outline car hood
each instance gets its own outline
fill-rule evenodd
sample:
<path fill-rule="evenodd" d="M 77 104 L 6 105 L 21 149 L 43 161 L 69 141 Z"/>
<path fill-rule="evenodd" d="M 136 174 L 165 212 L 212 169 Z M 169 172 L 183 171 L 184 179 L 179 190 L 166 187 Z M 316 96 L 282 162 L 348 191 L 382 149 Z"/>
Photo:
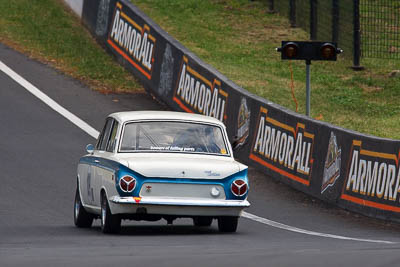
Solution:
<path fill-rule="evenodd" d="M 174 178 L 206 179 L 222 179 L 247 168 L 246 166 L 237 162 L 231 158 L 224 158 L 216 156 L 210 156 L 212 157 L 198 155 L 181 157 L 177 156 L 155 155 L 145 155 L 141 154 L 140 156 L 128 156 L 121 159 L 121 163 L 127 166 L 134 171 L 144 176 L 149 177 Z"/>

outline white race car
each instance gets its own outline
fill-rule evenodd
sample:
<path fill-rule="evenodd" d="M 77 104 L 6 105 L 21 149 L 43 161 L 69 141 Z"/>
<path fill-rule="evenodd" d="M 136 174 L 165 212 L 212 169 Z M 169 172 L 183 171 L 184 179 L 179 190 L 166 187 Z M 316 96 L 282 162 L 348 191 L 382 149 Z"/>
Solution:
<path fill-rule="evenodd" d="M 121 219 L 157 221 L 163 218 L 170 224 L 177 218 L 184 217 L 193 218 L 194 226 L 210 226 L 213 219 L 217 219 L 220 232 L 235 232 L 242 210 L 250 205 L 247 199 L 249 189 L 246 166 L 234 160 L 224 124 L 216 119 L 200 115 L 176 112 L 138 111 L 114 113 L 109 116 L 95 146 L 89 144 L 86 148 L 88 154 L 81 158 L 77 170 L 77 185 L 74 209 L 74 222 L 77 227 L 90 227 L 94 219 L 101 218 L 101 228 L 104 233 L 116 233 L 121 229 Z"/>

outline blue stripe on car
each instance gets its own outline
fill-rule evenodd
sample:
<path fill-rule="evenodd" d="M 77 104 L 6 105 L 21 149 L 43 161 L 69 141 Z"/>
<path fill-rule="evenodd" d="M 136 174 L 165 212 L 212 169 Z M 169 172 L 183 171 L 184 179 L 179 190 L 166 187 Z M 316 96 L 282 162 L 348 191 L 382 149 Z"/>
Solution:
<path fill-rule="evenodd" d="M 248 185 L 248 180 L 247 176 L 248 170 L 246 169 L 242 171 L 238 172 L 227 177 L 222 179 L 201 179 L 179 178 L 171 178 L 149 177 L 144 176 L 115 161 L 98 157 L 92 156 L 85 156 L 80 159 L 80 163 L 92 165 L 101 168 L 114 172 L 116 179 L 116 188 L 121 197 L 126 197 L 130 196 L 134 197 L 138 197 L 141 188 L 144 182 L 159 183 L 171 183 L 194 184 L 200 184 L 221 185 L 225 191 L 226 199 L 239 200 L 246 199 L 249 189 L 244 196 L 238 197 L 232 194 L 231 189 L 231 185 L 234 180 L 239 179 L 243 179 Z M 136 187 L 133 192 L 129 193 L 123 192 L 119 187 L 119 179 L 127 175 L 131 176 L 136 179 Z"/>

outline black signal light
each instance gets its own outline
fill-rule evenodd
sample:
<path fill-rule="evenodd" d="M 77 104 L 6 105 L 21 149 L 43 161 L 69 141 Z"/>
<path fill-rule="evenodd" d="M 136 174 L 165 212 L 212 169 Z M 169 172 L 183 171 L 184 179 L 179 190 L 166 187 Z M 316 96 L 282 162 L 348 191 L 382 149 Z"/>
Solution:
<path fill-rule="evenodd" d="M 282 57 L 284 57 L 288 59 L 294 59 L 298 56 L 299 52 L 299 47 L 296 43 L 292 42 L 288 42 L 290 43 L 285 44 L 282 49 Z"/>
<path fill-rule="evenodd" d="M 336 48 L 332 43 L 324 43 L 321 47 L 320 51 L 321 57 L 325 60 L 336 60 L 337 49 Z"/>
<path fill-rule="evenodd" d="M 281 52 L 281 59 L 286 60 L 290 59 L 295 60 L 304 60 L 308 61 L 315 60 L 322 60 L 337 61 L 337 54 L 342 53 L 342 49 L 337 48 L 337 44 L 332 42 L 325 42 L 303 41 L 282 41 L 282 46 L 276 49 L 279 52 Z"/>

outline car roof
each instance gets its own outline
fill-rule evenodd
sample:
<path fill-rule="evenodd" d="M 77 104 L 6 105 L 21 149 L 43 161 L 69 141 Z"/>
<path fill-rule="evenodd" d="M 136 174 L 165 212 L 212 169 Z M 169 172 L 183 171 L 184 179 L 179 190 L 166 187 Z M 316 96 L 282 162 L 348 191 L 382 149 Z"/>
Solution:
<path fill-rule="evenodd" d="M 119 122 L 123 123 L 127 121 L 138 120 L 179 120 L 208 123 L 217 124 L 225 127 L 222 122 L 215 118 L 203 115 L 190 113 L 169 111 L 128 111 L 124 112 L 119 112 L 108 115 L 118 120 Z"/>

